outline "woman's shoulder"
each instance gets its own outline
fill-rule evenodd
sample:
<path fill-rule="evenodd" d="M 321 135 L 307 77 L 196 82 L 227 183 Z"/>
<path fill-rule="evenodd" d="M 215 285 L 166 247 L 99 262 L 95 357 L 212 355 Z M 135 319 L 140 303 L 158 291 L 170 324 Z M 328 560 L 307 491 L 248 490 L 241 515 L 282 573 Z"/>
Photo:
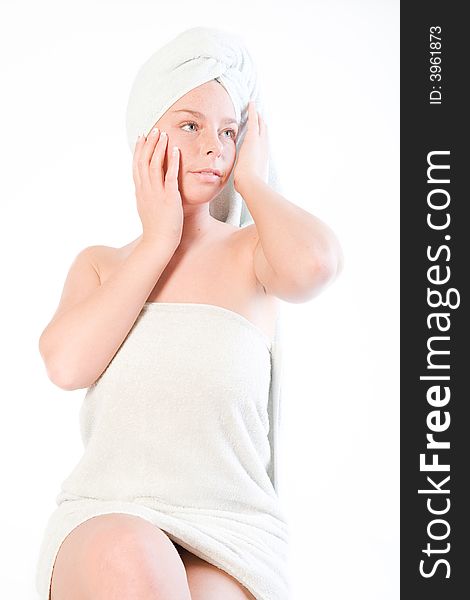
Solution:
<path fill-rule="evenodd" d="M 138 243 L 141 236 L 121 246 L 112 246 L 100 244 L 92 245 L 86 247 L 82 251 L 87 257 L 93 265 L 98 273 L 106 273 L 111 268 L 124 260 Z M 223 235 L 219 239 L 228 248 L 232 247 L 240 258 L 246 253 L 251 256 L 259 239 L 255 224 L 248 225 L 241 228 L 222 223 L 220 231 Z"/>
<path fill-rule="evenodd" d="M 123 248 L 97 244 L 85 247 L 80 254 L 84 254 L 96 271 L 102 280 L 101 274 L 103 274 L 110 265 L 120 260 Z"/>

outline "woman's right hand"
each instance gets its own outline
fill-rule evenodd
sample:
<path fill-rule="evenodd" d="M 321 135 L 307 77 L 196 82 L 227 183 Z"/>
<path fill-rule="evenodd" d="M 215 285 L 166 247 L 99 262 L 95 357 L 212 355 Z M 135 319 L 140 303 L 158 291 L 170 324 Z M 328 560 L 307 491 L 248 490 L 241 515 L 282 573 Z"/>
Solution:
<path fill-rule="evenodd" d="M 138 213 L 143 225 L 143 232 L 142 241 L 159 244 L 163 242 L 169 244 L 175 251 L 180 242 L 182 233 L 184 216 L 181 197 L 178 187 L 179 157 L 179 150 L 168 152 L 168 167 L 165 174 L 163 165 L 168 141 L 168 134 L 153 130 L 147 138 L 143 135 L 136 142 L 133 161 L 133 173 Z"/>

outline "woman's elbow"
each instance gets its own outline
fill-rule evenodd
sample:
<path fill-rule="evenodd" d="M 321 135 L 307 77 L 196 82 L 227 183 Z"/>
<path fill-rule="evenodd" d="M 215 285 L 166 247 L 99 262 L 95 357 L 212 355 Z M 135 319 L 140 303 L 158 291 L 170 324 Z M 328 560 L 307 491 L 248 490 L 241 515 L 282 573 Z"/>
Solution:
<path fill-rule="evenodd" d="M 341 249 L 339 246 L 336 250 L 331 252 L 315 261 L 311 268 L 306 270 L 306 274 L 303 283 L 300 287 L 302 291 L 299 294 L 298 302 L 305 302 L 310 300 L 317 296 L 333 283 L 343 269 L 344 257 Z"/>
<path fill-rule="evenodd" d="M 62 390 L 70 391 L 78 388 L 72 378 L 68 375 L 64 369 L 57 366 L 53 364 L 49 361 L 44 361 L 45 366 L 48 378 L 51 382 Z"/>
<path fill-rule="evenodd" d="M 327 252 L 323 253 L 321 257 L 317 258 L 314 262 L 310 271 L 310 278 L 314 283 L 314 287 L 318 285 L 322 287 L 330 285 L 338 276 L 342 271 L 344 267 L 344 254 L 341 247 L 337 241 L 336 243 L 331 245 Z"/>
<path fill-rule="evenodd" d="M 45 347 L 40 345 L 40 353 L 44 363 L 49 380 L 58 387 L 66 391 L 70 391 L 87 387 L 80 378 L 77 378 L 76 370 L 70 368 L 63 364 L 63 361 L 53 357 L 51 353 L 46 352 Z"/>

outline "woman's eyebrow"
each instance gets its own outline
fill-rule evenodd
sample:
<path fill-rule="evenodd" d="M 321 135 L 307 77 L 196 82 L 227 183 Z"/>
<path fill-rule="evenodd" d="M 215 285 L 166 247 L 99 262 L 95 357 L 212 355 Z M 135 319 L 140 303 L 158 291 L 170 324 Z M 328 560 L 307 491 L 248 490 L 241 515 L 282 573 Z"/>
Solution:
<path fill-rule="evenodd" d="M 192 114 L 197 117 L 203 119 L 205 118 L 205 115 L 197 111 L 186 109 L 181 109 L 179 110 L 175 110 L 171 112 L 175 113 L 182 112 L 186 112 Z M 222 119 L 223 124 L 233 123 L 238 124 L 236 120 L 232 118 L 226 118 Z"/>

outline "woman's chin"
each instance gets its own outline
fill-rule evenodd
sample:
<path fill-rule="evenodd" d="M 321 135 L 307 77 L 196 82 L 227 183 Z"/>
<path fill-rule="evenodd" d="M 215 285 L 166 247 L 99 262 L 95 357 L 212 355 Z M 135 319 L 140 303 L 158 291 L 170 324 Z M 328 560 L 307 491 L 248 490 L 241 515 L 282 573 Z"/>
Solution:
<path fill-rule="evenodd" d="M 186 204 L 195 205 L 206 203 L 214 199 L 220 192 L 223 188 L 223 186 L 187 185 L 185 185 L 179 188 L 183 200 Z"/>

